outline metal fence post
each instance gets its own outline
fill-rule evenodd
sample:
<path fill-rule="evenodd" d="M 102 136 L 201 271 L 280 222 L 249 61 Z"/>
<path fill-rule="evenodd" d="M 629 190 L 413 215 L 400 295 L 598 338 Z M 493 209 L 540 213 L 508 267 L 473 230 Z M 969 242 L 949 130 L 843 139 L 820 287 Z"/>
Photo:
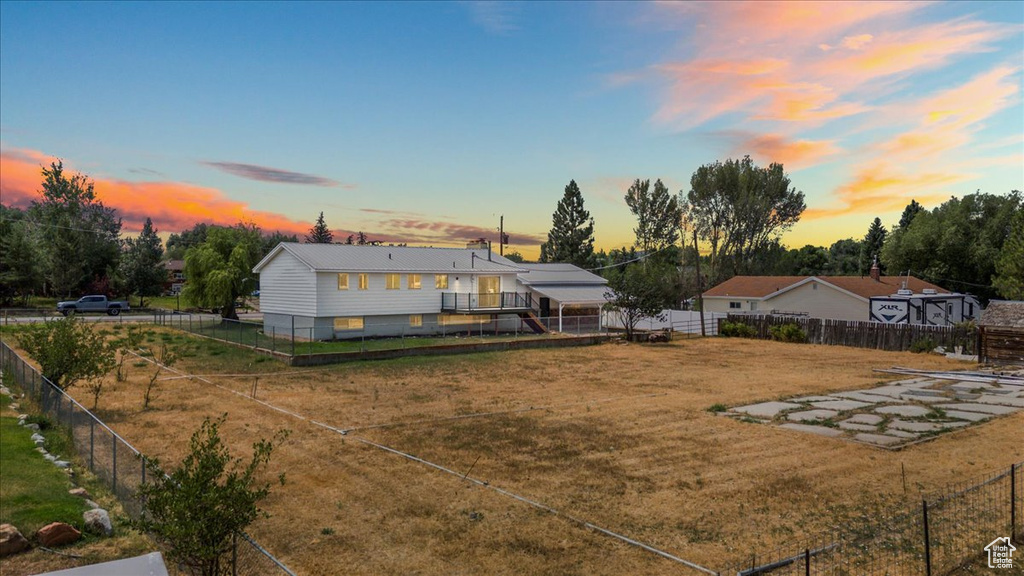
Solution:
<path fill-rule="evenodd" d="M 112 491 L 116 498 L 117 494 L 116 486 L 117 488 L 117 439 L 112 434 Z"/>
<path fill-rule="evenodd" d="M 237 532 L 232 533 L 232 560 L 231 558 L 232 566 L 232 575 L 237 576 Z"/>
<path fill-rule="evenodd" d="M 291 315 L 291 356 L 294 357 L 295 355 L 295 324 L 294 315 Z"/>
<path fill-rule="evenodd" d="M 931 576 L 931 564 L 930 543 L 929 532 L 928 509 L 927 499 L 922 500 L 923 512 L 923 525 L 924 549 L 926 576 Z"/>
<path fill-rule="evenodd" d="M 1017 464 L 1015 463 L 1011 464 L 1010 477 L 1010 491 L 1011 525 L 1010 537 L 1012 542 L 1017 540 L 1017 528 L 1016 505 L 1016 472 Z"/>
<path fill-rule="evenodd" d="M 90 425 L 90 442 L 89 465 L 90 471 L 93 472 L 94 470 L 94 427 L 95 421 L 94 417 L 89 419 Z"/>
<path fill-rule="evenodd" d="M 805 576 L 810 576 L 810 563 L 811 557 L 809 548 L 805 550 L 804 556 L 805 558 Z"/>

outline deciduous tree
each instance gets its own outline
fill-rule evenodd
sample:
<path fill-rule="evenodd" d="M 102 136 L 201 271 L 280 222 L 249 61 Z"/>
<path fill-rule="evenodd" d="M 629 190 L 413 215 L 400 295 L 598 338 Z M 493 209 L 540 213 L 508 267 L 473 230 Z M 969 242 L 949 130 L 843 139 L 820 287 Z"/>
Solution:
<path fill-rule="evenodd" d="M 642 181 L 637 178 L 625 194 L 625 202 L 638 222 L 633 230 L 635 235 L 635 246 L 646 254 L 657 252 L 678 242 L 682 215 L 677 196 L 670 193 L 660 179 L 656 181 L 652 191 L 649 180 Z"/>
<path fill-rule="evenodd" d="M 39 363 L 43 376 L 62 389 L 67 389 L 82 381 L 93 381 L 103 378 L 115 365 L 115 346 L 107 343 L 105 337 L 91 325 L 72 316 L 40 323 L 27 325 L 24 332 L 20 337 L 20 343 L 27 353 Z"/>
<path fill-rule="evenodd" d="M 993 279 L 993 284 L 1003 298 L 1015 300 L 1024 300 L 1024 209 L 1018 209 L 1015 216 L 1011 222 L 1009 235 L 1002 247 L 995 265 L 996 275 Z"/>
<path fill-rule="evenodd" d="M 223 318 L 238 319 L 234 304 L 238 298 L 252 291 L 256 285 L 256 277 L 252 270 L 262 257 L 263 247 L 259 228 L 254 224 L 241 223 L 231 228 L 211 228 L 204 242 L 189 249 L 185 256 L 185 274 L 188 280 L 181 293 L 189 303 L 198 307 L 219 309 Z"/>
<path fill-rule="evenodd" d="M 638 322 L 645 318 L 657 318 L 663 321 L 663 295 L 659 287 L 659 281 L 662 273 L 657 266 L 627 265 L 624 270 L 613 275 L 609 280 L 606 309 L 613 311 L 619 316 L 625 330 L 627 340 L 631 340 Z"/>

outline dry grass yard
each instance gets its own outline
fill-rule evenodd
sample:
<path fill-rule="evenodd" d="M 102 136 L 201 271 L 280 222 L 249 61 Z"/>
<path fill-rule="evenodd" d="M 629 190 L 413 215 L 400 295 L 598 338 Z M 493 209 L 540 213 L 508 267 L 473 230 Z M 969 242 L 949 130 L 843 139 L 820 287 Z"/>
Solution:
<path fill-rule="evenodd" d="M 492 488 L 511 492 L 713 569 L 749 556 L 754 549 L 793 542 L 862 515 L 920 499 L 920 494 L 1024 460 L 1024 412 L 1005 417 L 896 452 L 717 416 L 707 408 L 867 387 L 898 377 L 872 372 L 872 368 L 896 366 L 937 369 L 966 369 L 974 366 L 933 356 L 731 339 L 698 339 L 663 345 L 608 344 L 594 347 L 438 357 L 296 369 L 208 341 L 198 341 L 196 354 L 176 363 L 175 370 L 204 377 L 160 380 L 152 408 L 142 411 L 143 387 L 154 367 L 130 361 L 128 382 L 107 382 L 97 413 L 141 450 L 168 463 L 181 458 L 190 434 L 205 416 L 229 414 L 223 432 L 239 455 L 258 439 L 286 427 L 293 432 L 272 459 L 271 473 L 287 472 L 287 485 L 274 488 L 266 506 L 272 518 L 258 521 L 251 533 L 299 574 L 684 574 L 692 572 L 671 561 L 520 502 Z M 490 484 L 484 487 L 364 443 L 364 439 L 406 452 Z M 187 338 L 175 332 L 156 331 L 149 344 Z M 257 398 L 302 418 L 248 400 L 258 373 Z M 314 423 L 352 431 L 344 436 Z M 900 471 L 903 464 L 908 479 L 905 494 Z"/>

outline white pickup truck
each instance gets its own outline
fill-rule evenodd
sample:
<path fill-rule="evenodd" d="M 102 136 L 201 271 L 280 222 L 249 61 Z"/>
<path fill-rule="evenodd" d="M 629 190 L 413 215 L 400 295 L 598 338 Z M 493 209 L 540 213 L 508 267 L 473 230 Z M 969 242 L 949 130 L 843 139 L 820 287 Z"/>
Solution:
<path fill-rule="evenodd" d="M 117 316 L 123 311 L 129 311 L 129 305 L 127 301 L 116 301 L 108 300 L 105 295 L 90 295 L 82 297 L 76 301 L 66 301 L 58 302 L 57 307 L 57 311 L 65 316 L 72 314 L 90 312 L 104 312 L 112 316 Z"/>

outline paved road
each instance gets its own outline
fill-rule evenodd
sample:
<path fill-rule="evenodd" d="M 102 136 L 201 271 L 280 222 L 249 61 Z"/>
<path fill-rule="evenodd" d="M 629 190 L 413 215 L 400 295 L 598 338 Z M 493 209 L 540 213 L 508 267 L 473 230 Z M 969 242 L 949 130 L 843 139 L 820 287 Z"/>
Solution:
<path fill-rule="evenodd" d="M 76 317 L 85 321 L 100 323 L 130 323 L 145 322 L 152 323 L 155 317 L 153 313 L 146 314 L 128 313 L 116 316 L 111 316 L 104 314 L 78 314 Z M 49 315 L 9 316 L 0 311 L 0 325 L 11 325 L 37 323 L 56 318 L 62 317 L 56 313 Z M 205 322 L 211 322 L 220 318 L 219 314 L 201 313 L 193 313 L 192 317 L 195 322 L 200 318 Z M 239 319 L 243 321 L 262 321 L 263 315 L 259 312 L 239 314 Z M 169 316 L 174 317 L 178 315 L 170 311 Z"/>

